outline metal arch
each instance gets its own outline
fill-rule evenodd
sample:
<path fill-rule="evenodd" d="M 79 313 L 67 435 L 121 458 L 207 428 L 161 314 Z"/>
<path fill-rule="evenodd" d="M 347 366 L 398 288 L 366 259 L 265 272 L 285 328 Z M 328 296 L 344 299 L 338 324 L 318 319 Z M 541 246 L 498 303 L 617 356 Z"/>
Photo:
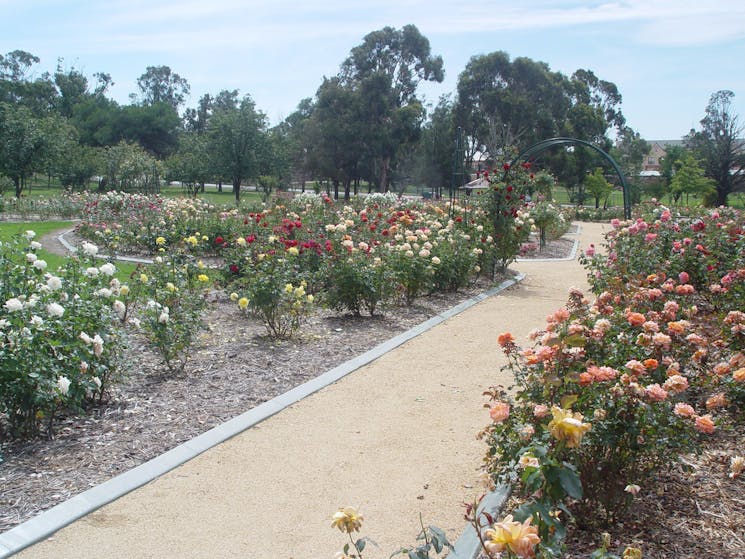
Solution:
<path fill-rule="evenodd" d="M 622 171 L 616 162 L 608 153 L 596 146 L 586 141 L 574 138 L 566 137 L 557 137 L 541 141 L 530 146 L 521 152 L 511 163 L 509 168 L 504 171 L 503 180 L 506 180 L 508 174 L 511 168 L 518 162 L 525 159 L 529 159 L 553 147 L 560 145 L 579 145 L 593 149 L 600 154 L 611 164 L 620 180 L 623 191 L 624 215 L 625 219 L 631 219 L 631 207 L 630 190 Z"/>

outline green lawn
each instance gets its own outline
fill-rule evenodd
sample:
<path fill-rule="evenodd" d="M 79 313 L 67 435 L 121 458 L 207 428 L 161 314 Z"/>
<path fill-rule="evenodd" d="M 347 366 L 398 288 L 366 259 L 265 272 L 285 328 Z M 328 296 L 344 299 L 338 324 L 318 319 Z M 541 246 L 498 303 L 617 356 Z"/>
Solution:
<path fill-rule="evenodd" d="M 44 235 L 52 232 L 69 228 L 72 222 L 66 221 L 36 221 L 34 222 L 0 222 L 0 241 L 6 241 L 17 235 L 22 235 L 28 230 L 33 230 L 36 234 L 36 240 Z M 37 254 L 48 263 L 50 270 L 56 270 L 57 268 L 65 265 L 66 257 L 51 253 L 42 249 Z M 127 262 L 115 262 L 117 270 L 116 277 L 121 281 L 127 281 L 137 266 L 135 264 Z"/>

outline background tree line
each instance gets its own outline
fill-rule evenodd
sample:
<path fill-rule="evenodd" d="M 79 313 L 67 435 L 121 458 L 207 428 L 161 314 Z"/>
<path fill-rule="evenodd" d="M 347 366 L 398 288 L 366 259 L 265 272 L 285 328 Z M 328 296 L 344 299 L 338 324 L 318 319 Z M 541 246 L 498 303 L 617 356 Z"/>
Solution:
<path fill-rule="evenodd" d="M 551 136 L 569 136 L 591 142 L 610 152 L 628 174 L 635 177 L 650 146 L 627 124 L 621 109 L 622 97 L 615 84 L 597 77 L 592 70 L 580 69 L 569 76 L 551 70 L 547 64 L 524 57 L 512 58 L 502 51 L 472 57 L 458 79 L 456 91 L 427 108 L 418 94 L 421 82 L 444 80 L 443 59 L 431 53 L 429 42 L 412 24 L 399 29 L 388 27 L 368 34 L 350 53 L 335 76 L 323 78 L 314 97 L 301 100 L 296 110 L 273 128 L 249 95 L 227 90 L 201 96 L 195 107 L 184 107 L 190 92 L 189 82 L 165 66 L 149 66 L 139 80 L 128 105 L 121 105 L 105 96 L 113 81 L 108 73 L 95 73 L 92 82 L 75 67 L 66 67 L 61 59 L 55 72 L 34 76 L 33 67 L 41 61 L 33 54 L 18 50 L 0 56 L 0 174 L 20 197 L 30 176 L 43 173 L 70 189 L 86 189 L 92 177 L 99 177 L 99 188 L 157 191 L 163 179 L 179 181 L 194 194 L 207 182 L 230 183 L 237 202 L 243 185 L 251 181 L 269 195 L 274 188 L 304 187 L 308 181 L 323 181 L 332 195 L 348 197 L 363 185 L 367 190 L 390 191 L 415 183 L 438 195 L 452 185 L 454 161 L 461 159 L 470 171 L 512 159 L 521 149 Z M 736 166 L 742 167 L 742 126 L 730 110 L 731 92 L 724 91 L 713 94 L 699 130 L 692 130 L 683 152 L 671 153 L 664 182 L 669 192 L 699 193 L 714 187 L 716 203 L 724 203 L 737 184 Z M 592 199 L 598 205 L 612 185 L 599 182 L 606 170 L 593 151 L 579 147 L 543 154 L 539 163 L 568 188 L 577 204 Z M 686 176 L 708 181 L 678 180 L 674 190 L 671 181 L 686 161 Z M 463 131 L 463 153 L 453 153 L 457 128 Z"/>

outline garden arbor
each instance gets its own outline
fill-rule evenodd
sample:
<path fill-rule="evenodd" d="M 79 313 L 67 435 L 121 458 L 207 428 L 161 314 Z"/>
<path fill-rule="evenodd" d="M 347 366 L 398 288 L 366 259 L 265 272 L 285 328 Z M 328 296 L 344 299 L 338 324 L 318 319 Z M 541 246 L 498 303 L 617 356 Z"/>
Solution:
<path fill-rule="evenodd" d="M 617 175 L 621 183 L 623 191 L 624 215 L 625 219 L 631 219 L 631 205 L 630 190 L 622 171 L 613 158 L 606 152 L 590 142 L 574 138 L 564 137 L 555 137 L 535 143 L 522 151 L 511 163 L 509 168 L 505 170 L 503 180 L 506 180 L 512 167 L 521 161 L 525 160 L 529 160 L 549 149 L 557 146 L 578 145 L 590 148 L 600 154 L 611 164 Z"/>

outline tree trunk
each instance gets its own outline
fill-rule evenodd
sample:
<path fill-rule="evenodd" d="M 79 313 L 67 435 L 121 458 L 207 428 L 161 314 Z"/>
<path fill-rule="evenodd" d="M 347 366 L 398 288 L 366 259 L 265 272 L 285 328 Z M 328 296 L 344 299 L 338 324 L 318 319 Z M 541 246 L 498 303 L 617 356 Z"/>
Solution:
<path fill-rule="evenodd" d="M 234 178 L 232 182 L 233 188 L 233 194 L 234 192 L 236 206 L 238 206 L 240 202 L 240 194 L 241 182 L 241 178 Z"/>
<path fill-rule="evenodd" d="M 15 197 L 20 199 L 23 188 L 21 180 L 21 177 L 15 176 L 12 178 L 14 184 L 15 190 Z"/>
<path fill-rule="evenodd" d="M 218 192 L 222 193 L 223 191 L 222 184 L 222 180 L 219 180 L 218 183 Z"/>
<path fill-rule="evenodd" d="M 334 191 L 334 200 L 338 200 L 339 198 L 339 183 L 338 179 L 334 179 L 333 181 Z"/>
<path fill-rule="evenodd" d="M 344 181 L 344 200 L 349 202 L 350 198 L 350 191 L 351 181 L 348 179 Z"/>
<path fill-rule="evenodd" d="M 388 187 L 390 166 L 391 161 L 390 157 L 384 157 L 381 163 L 381 172 L 379 188 L 379 192 L 384 193 L 388 191 Z"/>
<path fill-rule="evenodd" d="M 717 187 L 717 206 L 728 206 L 728 189 L 723 187 L 721 185 Z"/>

